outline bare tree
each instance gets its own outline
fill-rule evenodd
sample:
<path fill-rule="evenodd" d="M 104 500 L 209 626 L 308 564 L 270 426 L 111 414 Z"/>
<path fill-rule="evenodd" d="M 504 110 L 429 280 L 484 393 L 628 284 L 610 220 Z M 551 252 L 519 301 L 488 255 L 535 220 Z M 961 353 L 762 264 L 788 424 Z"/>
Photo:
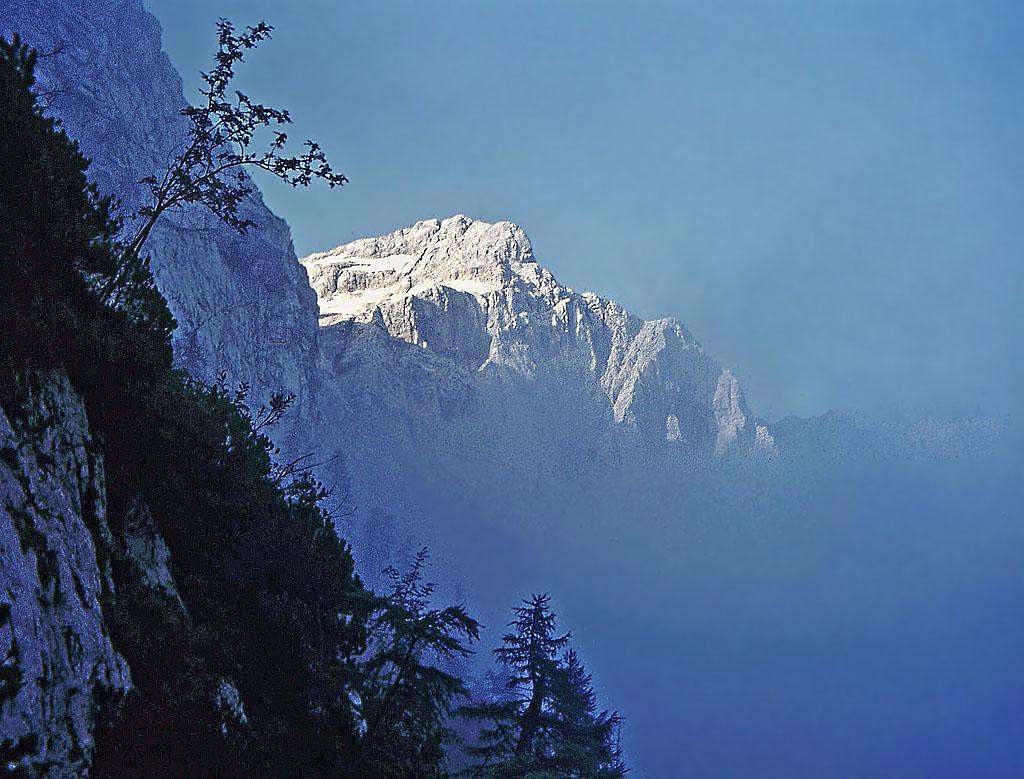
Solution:
<path fill-rule="evenodd" d="M 243 234 L 256 224 L 240 214 L 240 206 L 254 188 L 245 168 L 265 170 L 293 186 L 307 186 L 316 177 L 333 188 L 349 181 L 344 175 L 334 172 L 319 144 L 311 140 L 305 142 L 303 152 L 297 156 L 286 155 L 287 134 L 277 129 L 292 122 L 288 111 L 256 102 L 238 90 L 228 95 L 237 64 L 243 61 L 246 52 L 271 37 L 272 27 L 263 21 L 238 33 L 229 21 L 222 19 L 217 22 L 218 44 L 214 68 L 201 74 L 206 87 L 200 90 L 204 99 L 199 105 L 186 107 L 181 113 L 188 119 L 188 134 L 183 149 L 162 174 L 147 177 L 141 181 L 149 189 L 149 201 L 134 215 L 142 219 L 137 231 L 126 245 L 126 261 L 138 257 L 154 226 L 166 211 L 188 204 L 198 204 L 208 209 L 226 224 Z M 257 143 L 257 135 L 267 127 L 274 137 L 264 144 Z M 124 278 L 119 273 L 108 292 L 112 292 Z"/>

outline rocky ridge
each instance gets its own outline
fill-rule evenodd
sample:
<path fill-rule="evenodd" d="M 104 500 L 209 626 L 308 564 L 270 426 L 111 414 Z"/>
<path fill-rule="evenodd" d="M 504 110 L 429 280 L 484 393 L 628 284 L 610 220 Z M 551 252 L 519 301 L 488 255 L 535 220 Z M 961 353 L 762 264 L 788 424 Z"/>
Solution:
<path fill-rule="evenodd" d="M 327 331 L 343 322 L 381 327 L 395 339 L 414 345 L 470 375 L 511 374 L 520 380 L 570 381 L 573 391 L 585 396 L 597 389 L 605 399 L 611 422 L 630 431 L 649 444 L 669 443 L 722 454 L 731 448 L 769 448 L 773 445 L 767 427 L 756 424 L 736 378 L 711 358 L 679 320 L 672 318 L 644 321 L 610 300 L 562 286 L 535 258 L 532 244 L 522 228 L 510 222 L 486 223 L 459 215 L 443 220 L 427 220 L 385 236 L 360 240 L 302 259 L 319 300 L 320 324 Z"/>

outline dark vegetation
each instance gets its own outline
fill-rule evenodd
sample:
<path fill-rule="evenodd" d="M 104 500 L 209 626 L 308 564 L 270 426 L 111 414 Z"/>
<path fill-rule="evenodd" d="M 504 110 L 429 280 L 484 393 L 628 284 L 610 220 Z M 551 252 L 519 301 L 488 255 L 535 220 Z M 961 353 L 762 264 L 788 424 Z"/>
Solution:
<path fill-rule="evenodd" d="M 478 743 L 466 749 L 480 761 L 468 774 L 483 777 L 616 777 L 625 774 L 619 743 L 620 716 L 616 713 L 598 712 L 590 678 L 573 649 L 568 649 L 570 634 L 557 635 L 555 614 L 551 611 L 548 595 L 535 595 L 514 610 L 515 617 L 495 654 L 506 675 L 506 695 L 464 707 L 460 712 L 465 716 L 483 723 Z"/>
<path fill-rule="evenodd" d="M 54 120 L 44 116 L 32 91 L 35 54 L 18 40 L 0 42 L 0 133 L 7 145 L 0 178 L 0 403 L 13 415 L 46 371 L 64 371 L 85 402 L 90 427 L 105 462 L 109 534 L 97 517 L 89 518 L 102 567 L 113 576 L 101 604 L 115 644 L 131 666 L 134 688 L 126 702 L 100 702 L 95 775 L 442 776 L 457 712 L 483 723 L 478 744 L 467 749 L 479 764 L 465 770 L 473 776 L 622 776 L 617 743 L 618 715 L 597 711 L 589 677 L 554 625 L 546 596 L 521 607 L 496 658 L 509 675 L 505 694 L 470 706 L 460 670 L 481 627 L 461 606 L 433 607 L 433 587 L 423 582 L 424 552 L 405 575 L 391 571 L 393 587 L 385 596 L 365 590 L 323 504 L 327 492 L 311 473 L 280 463 L 267 431 L 289 406 L 291 397 L 275 394 L 265 406 L 251 407 L 247 388 L 203 384 L 173 366 L 171 336 L 176 323 L 155 285 L 143 249 L 152 224 L 168 209 L 187 203 L 204 205 L 239 231 L 252 227 L 238 212 L 249 186 L 241 168 L 254 164 L 298 185 L 316 178 L 340 185 L 315 143 L 301 157 L 285 157 L 280 133 L 263 153 L 247 151 L 258 128 L 288 122 L 287 113 L 225 94 L 237 61 L 270 32 L 263 24 L 239 34 L 222 22 L 217 65 L 207 76 L 206 105 L 185 112 L 192 126 L 188 149 L 165 174 L 148 179 L 153 201 L 124 225 L 115 202 L 99 194 L 87 177 L 88 162 Z M 165 539 L 178 595 L 144 585 L 122 539 L 140 527 Z M 19 689 L 14 673 L 0 678 L 0 706 Z M 229 713 L 233 692 L 242 706 Z"/>

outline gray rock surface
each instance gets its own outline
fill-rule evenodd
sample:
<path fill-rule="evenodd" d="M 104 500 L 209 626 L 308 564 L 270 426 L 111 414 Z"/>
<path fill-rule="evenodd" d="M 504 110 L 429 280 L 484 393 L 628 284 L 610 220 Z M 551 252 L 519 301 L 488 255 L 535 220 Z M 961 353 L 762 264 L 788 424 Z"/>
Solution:
<path fill-rule="evenodd" d="M 649 446 L 669 441 L 696 451 L 723 453 L 731 447 L 749 447 L 757 442 L 756 426 L 736 378 L 712 359 L 677 319 L 644 321 L 609 300 L 560 285 L 549 271 L 537 263 L 529 238 L 520 227 L 509 222 L 490 224 L 458 215 L 441 221 L 428 220 L 379 238 L 363 239 L 302 259 L 319 300 L 320 324 L 328 332 L 342 322 L 381 326 L 394 338 L 422 348 L 425 362 L 445 360 L 452 375 L 464 371 L 486 384 L 494 373 L 527 381 L 558 382 L 562 393 L 593 399 L 603 396 L 609 423 L 628 429 Z M 340 342 L 359 338 L 376 339 L 367 328 L 348 327 L 341 336 L 327 338 L 328 354 Z M 345 383 L 343 377 L 326 374 L 325 384 Z M 395 352 L 384 349 L 378 360 L 384 365 Z M 346 343 L 343 349 L 371 349 L 369 343 L 356 347 Z"/>
<path fill-rule="evenodd" d="M 302 259 L 320 304 L 320 424 L 310 428 L 306 446 L 332 462 L 327 477 L 352 513 L 342 525 L 370 582 L 383 564 L 402 564 L 416 546 L 426 545 L 459 570 L 461 522 L 501 528 L 511 522 L 552 521 L 574 507 L 581 517 L 600 511 L 626 515 L 656 501 L 663 486 L 684 479 L 693 464 L 776 454 L 771 432 L 753 418 L 736 377 L 710 357 L 682 323 L 672 318 L 644 321 L 611 300 L 563 286 L 539 261 L 526 232 L 511 222 L 487 223 L 459 215 L 442 220 L 427 220 L 384 236 L 359 240 Z M 630 492 L 643 484 L 644 501 L 629 496 L 621 507 L 602 505 Z"/>
<path fill-rule="evenodd" d="M 33 381 L 26 401 L 20 408 L 0 414 L 0 670 L 0 751 L 8 768 L 29 768 L 35 773 L 59 775 L 83 774 L 90 762 L 94 727 L 103 702 L 115 704 L 130 690 L 130 671 L 109 640 L 100 605 L 101 590 L 111 582 L 98 563 L 94 537 L 108 537 L 102 462 L 91 441 L 83 405 L 62 375 L 52 374 Z"/>
<path fill-rule="evenodd" d="M 189 207 L 167 213 L 156 226 L 147 245 L 157 280 L 179 324 L 174 343 L 179 364 L 210 380 L 222 369 L 234 380 L 249 382 L 259 400 L 274 390 L 292 391 L 299 397 L 299 420 L 310 410 L 305 405 L 314 396 L 317 341 L 315 296 L 295 258 L 287 225 L 268 210 L 257 192 L 242 205 L 242 215 L 258 225 L 242 237 L 202 208 Z M 0 35 L 16 31 L 42 54 L 36 72 L 44 103 L 93 162 L 89 174 L 104 192 L 114 194 L 122 203 L 122 214 L 129 218 L 145 201 L 140 179 L 162 172 L 182 145 L 186 126 L 178 111 L 185 105 L 181 78 L 162 49 L 159 22 L 136 0 L 0 0 Z M 216 45 L 213 29 L 209 31 L 211 58 Z"/>

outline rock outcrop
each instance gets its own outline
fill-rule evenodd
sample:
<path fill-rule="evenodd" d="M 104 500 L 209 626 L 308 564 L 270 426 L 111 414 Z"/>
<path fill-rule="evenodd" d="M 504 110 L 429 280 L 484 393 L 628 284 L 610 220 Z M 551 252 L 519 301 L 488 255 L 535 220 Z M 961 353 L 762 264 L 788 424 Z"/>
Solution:
<path fill-rule="evenodd" d="M 128 666 L 112 645 L 101 608 L 101 594 L 113 586 L 108 569 L 101 565 L 94 538 L 111 539 L 106 514 L 103 463 L 91 441 L 84 406 L 63 375 L 33 376 L 19 407 L 0 412 L 0 693 L 0 761 L 8 770 L 29 769 L 39 774 L 82 775 L 90 764 L 96 720 L 112 713 L 131 686 Z"/>
<path fill-rule="evenodd" d="M 755 420 L 736 377 L 712 358 L 678 319 L 642 320 L 611 300 L 564 286 L 541 264 L 525 231 L 511 222 L 486 223 L 460 215 L 424 221 L 381 237 L 361 239 L 302 259 L 319 301 L 321 358 L 318 407 L 322 423 L 310 429 L 307 447 L 332 463 L 328 479 L 353 514 L 344 526 L 370 583 L 383 564 L 400 564 L 414 545 L 427 545 L 441 556 L 456 554 L 458 528 L 464 522 L 497 528 L 531 517 L 539 522 L 556 521 L 572 505 L 580 517 L 648 511 L 695 467 L 774 456 L 775 443 L 767 427 Z"/>
<path fill-rule="evenodd" d="M 169 551 L 142 501 L 132 501 L 120 518 L 107 517 L 104 465 L 92 443 L 82 402 L 64 377 L 56 374 L 35 380 L 25 403 L 0 415 L 0 596 L 0 766 L 29 773 L 74 776 L 87 774 L 100 725 L 117 711 L 133 689 L 126 648 L 117 646 L 109 607 L 126 591 L 115 587 L 111 564 L 138 604 L 150 593 L 185 622 L 187 613 L 174 580 Z M 163 216 L 146 244 L 159 285 L 179 323 L 174 342 L 177 363 L 209 381 L 225 371 L 231 381 L 248 383 L 257 402 L 278 389 L 296 392 L 299 407 L 288 421 L 305 431 L 315 393 L 317 338 L 315 295 L 294 255 L 287 226 L 266 208 L 257 191 L 241 205 L 241 215 L 258 226 L 242 237 L 199 208 L 185 208 Z M 163 169 L 184 138 L 182 81 L 161 48 L 159 24 L 138 0 L 0 0 L 0 36 L 17 33 L 40 53 L 36 71 L 39 100 L 92 161 L 88 177 L 119 201 L 128 232 L 145 195 L 139 180 Z M 221 678 L 210 691 L 210 708 L 223 714 L 225 736 L 237 737 L 248 721 L 234 681 Z M 285 445 L 291 432 L 286 425 L 276 432 Z M 121 609 L 121 622 L 138 617 Z"/>

